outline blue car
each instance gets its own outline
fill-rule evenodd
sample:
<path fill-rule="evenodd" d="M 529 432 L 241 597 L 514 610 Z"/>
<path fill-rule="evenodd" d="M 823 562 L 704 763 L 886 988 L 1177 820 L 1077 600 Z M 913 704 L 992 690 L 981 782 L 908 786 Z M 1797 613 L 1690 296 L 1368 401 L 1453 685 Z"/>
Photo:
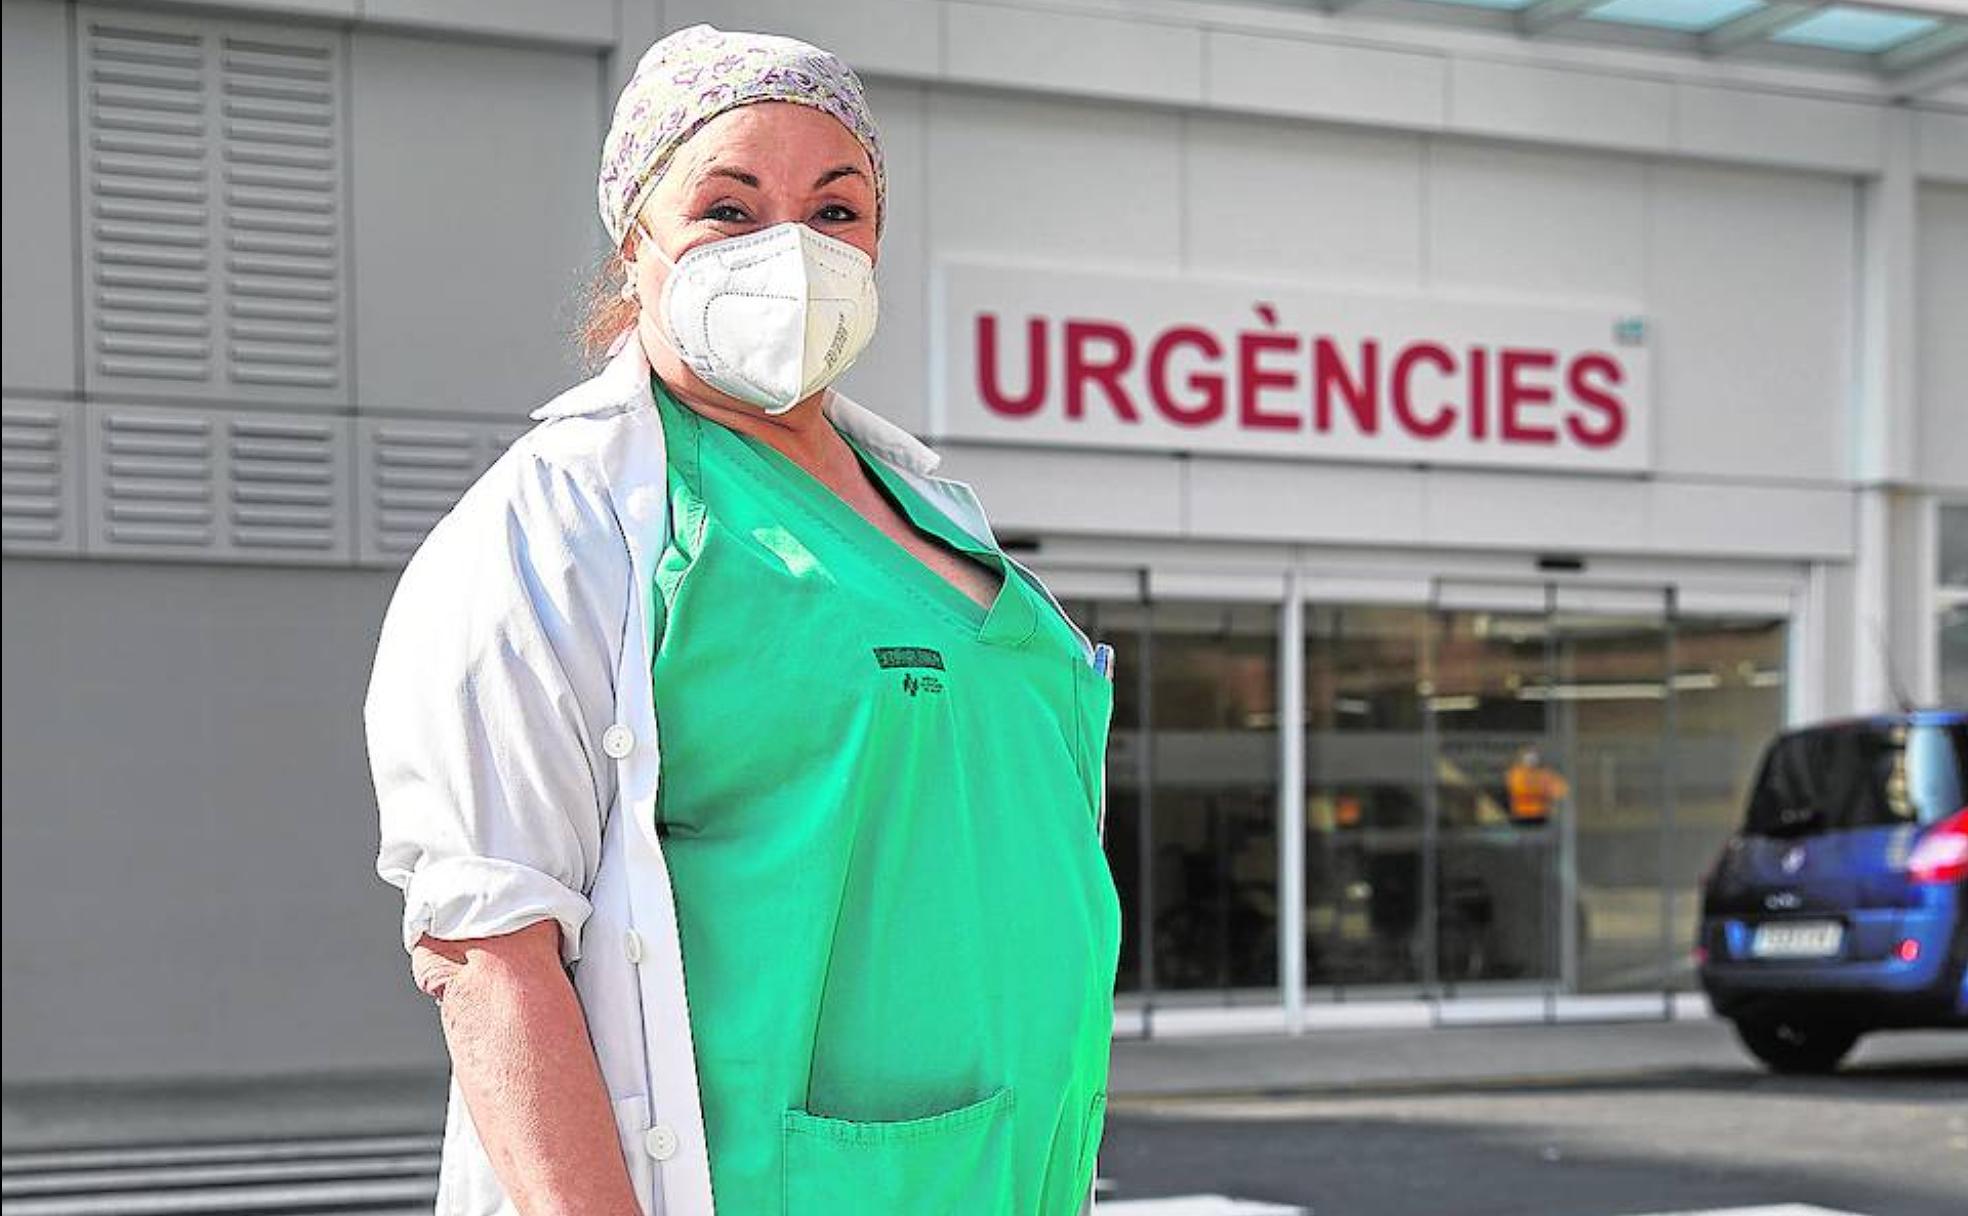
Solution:
<path fill-rule="evenodd" d="M 1883 1029 L 1968 1027 L 1968 746 L 1968 710 L 1930 710 L 1821 724 L 1785 733 L 1769 745 L 1753 785 L 1743 826 L 1727 843 L 1703 884 L 1702 921 L 1696 955 L 1701 981 L 1717 1014 L 1730 1020 L 1747 1049 L 1774 1071 L 1808 1073 L 1834 1070 L 1863 1034 Z"/>

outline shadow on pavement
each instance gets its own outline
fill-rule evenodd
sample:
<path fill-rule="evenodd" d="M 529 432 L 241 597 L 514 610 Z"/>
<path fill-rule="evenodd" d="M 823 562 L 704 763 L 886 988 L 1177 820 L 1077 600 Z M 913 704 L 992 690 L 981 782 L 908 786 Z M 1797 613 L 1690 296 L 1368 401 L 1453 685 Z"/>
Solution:
<path fill-rule="evenodd" d="M 1570 1093 L 1608 1093 L 1639 1090 L 1664 1090 L 1759 1093 L 1786 1092 L 1821 1098 L 1869 1096 L 1869 1089 L 1918 1090 L 1941 1086 L 1934 1096 L 1968 1100 L 1968 1058 L 1959 1061 L 1905 1062 L 1848 1068 L 1825 1076 L 1784 1075 L 1753 1069 L 1692 1068 L 1594 1076 L 1481 1079 L 1412 1088 L 1409 1093 L 1531 1093 L 1558 1090 Z M 1371 1097 L 1374 1091 L 1364 1088 L 1350 1092 Z"/>
<path fill-rule="evenodd" d="M 1849 1094 L 1856 1085 L 1917 1088 L 1941 1085 L 1949 1095 L 1968 1100 L 1968 1056 L 1958 1059 L 1861 1064 L 1824 1076 L 1779 1075 L 1746 1063 L 1739 1067 L 1698 1066 L 1523 1076 L 1492 1076 L 1437 1078 L 1379 1078 L 1341 1082 L 1192 1090 L 1159 1095 L 1124 1095 L 1113 1100 L 1117 1110 L 1156 1104 L 1243 1098 L 1372 1098 L 1394 1096 L 1559 1092 L 1578 1093 L 1659 1090 L 1726 1092 L 1793 1091 L 1802 1095 L 1833 1097 Z"/>
<path fill-rule="evenodd" d="M 1207 1121 L 1123 1113 L 1110 1116 L 1099 1174 L 1115 1183 L 1111 1198 L 1126 1199 L 1206 1192 L 1305 1206 L 1312 1216 L 1608 1216 L 1799 1203 L 1870 1216 L 1961 1216 L 1961 1191 L 1929 1180 L 1838 1175 L 1831 1167 L 1796 1168 L 1749 1162 L 1734 1165 L 1662 1152 L 1561 1148 L 1534 1128 L 1406 1118 L 1317 1118 L 1253 1122 Z"/>

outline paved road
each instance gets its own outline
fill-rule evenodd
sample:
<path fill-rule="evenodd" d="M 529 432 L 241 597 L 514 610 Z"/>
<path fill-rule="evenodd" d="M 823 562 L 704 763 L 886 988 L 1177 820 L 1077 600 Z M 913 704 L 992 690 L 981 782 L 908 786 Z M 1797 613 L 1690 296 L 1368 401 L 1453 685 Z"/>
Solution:
<path fill-rule="evenodd" d="M 1749 1065 L 1723 1025 L 1698 1022 L 1315 1033 L 1300 1037 L 1117 1042 L 1101 1174 L 1116 1184 L 1098 1210 L 1120 1216 L 1280 1216 L 1299 1208 L 1317 1216 L 1618 1216 L 1785 1204 L 1874 1216 L 1968 1216 L 1968 1033 L 1883 1036 L 1863 1044 L 1849 1073 L 1813 1082 L 1770 1078 Z M 4 1216 L 108 1211 L 101 1196 L 146 1194 L 173 1210 L 213 1210 L 429 1213 L 445 1079 L 440 1075 L 102 1087 L 71 1085 L 0 1091 L 6 1149 Z"/>
<path fill-rule="evenodd" d="M 1099 1165 L 1114 1200 L 1207 1193 L 1302 1206 L 1315 1216 L 1602 1216 L 1799 1203 L 1873 1216 L 1961 1216 L 1968 1211 L 1968 1035 L 1881 1039 L 1863 1048 L 1845 1073 L 1825 1079 L 1774 1078 L 1719 1052 L 1727 1042 L 1713 1026 L 1682 1030 L 1692 1064 L 1660 1058 L 1661 1035 L 1624 1028 L 1550 1032 L 1551 1062 L 1572 1067 L 1478 1068 L 1464 1056 L 1513 1058 L 1527 1031 L 1473 1033 L 1460 1041 L 1430 1038 L 1421 1050 L 1439 1054 L 1445 1076 L 1379 1074 L 1357 1062 L 1317 1069 L 1249 1096 L 1139 1092 L 1115 1096 Z M 1621 1039 L 1640 1041 L 1639 1060 L 1621 1058 Z M 1150 1072 L 1137 1057 L 1127 1075 L 1138 1081 Z M 1580 1063 L 1596 1041 L 1600 1067 Z M 1304 1046 L 1332 1053 L 1334 1040 Z M 1177 1089 L 1164 1068 L 1161 1089 Z"/>

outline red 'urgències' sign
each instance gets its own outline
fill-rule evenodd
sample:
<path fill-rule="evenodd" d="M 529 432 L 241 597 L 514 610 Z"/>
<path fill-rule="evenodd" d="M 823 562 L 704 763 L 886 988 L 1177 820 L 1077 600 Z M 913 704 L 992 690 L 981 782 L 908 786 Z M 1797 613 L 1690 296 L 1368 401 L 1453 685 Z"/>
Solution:
<path fill-rule="evenodd" d="M 1291 289 L 1249 284 L 1077 274 L 956 264 L 941 268 L 943 368 L 934 426 L 937 436 L 1087 446 L 1228 452 L 1305 458 L 1525 466 L 1631 471 L 1647 468 L 1649 367 L 1643 325 L 1625 310 Z"/>

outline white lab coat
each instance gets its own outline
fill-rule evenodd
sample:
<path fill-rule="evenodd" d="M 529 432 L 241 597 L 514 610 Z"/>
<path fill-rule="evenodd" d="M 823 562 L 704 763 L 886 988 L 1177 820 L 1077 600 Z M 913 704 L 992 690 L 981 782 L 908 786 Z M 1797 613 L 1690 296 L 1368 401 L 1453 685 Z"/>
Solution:
<path fill-rule="evenodd" d="M 653 816 L 661 766 L 651 686 L 649 594 L 668 523 L 664 438 L 643 346 L 632 337 L 601 373 L 531 413 L 540 421 L 493 464 L 432 530 L 406 567 L 388 609 L 364 706 L 367 746 L 380 809 L 379 875 L 404 891 L 403 944 L 408 951 L 424 933 L 449 940 L 507 933 L 549 917 L 556 920 L 613 1109 L 620 1142 L 644 1211 L 653 1216 L 712 1216 L 714 1209 L 672 890 Z M 970 533 L 989 544 L 991 532 L 974 492 L 964 483 L 931 475 L 941 457 L 905 431 L 839 394 L 829 394 L 826 415 Z M 442 1216 L 513 1214 L 452 1078 L 435 1210 Z"/>

